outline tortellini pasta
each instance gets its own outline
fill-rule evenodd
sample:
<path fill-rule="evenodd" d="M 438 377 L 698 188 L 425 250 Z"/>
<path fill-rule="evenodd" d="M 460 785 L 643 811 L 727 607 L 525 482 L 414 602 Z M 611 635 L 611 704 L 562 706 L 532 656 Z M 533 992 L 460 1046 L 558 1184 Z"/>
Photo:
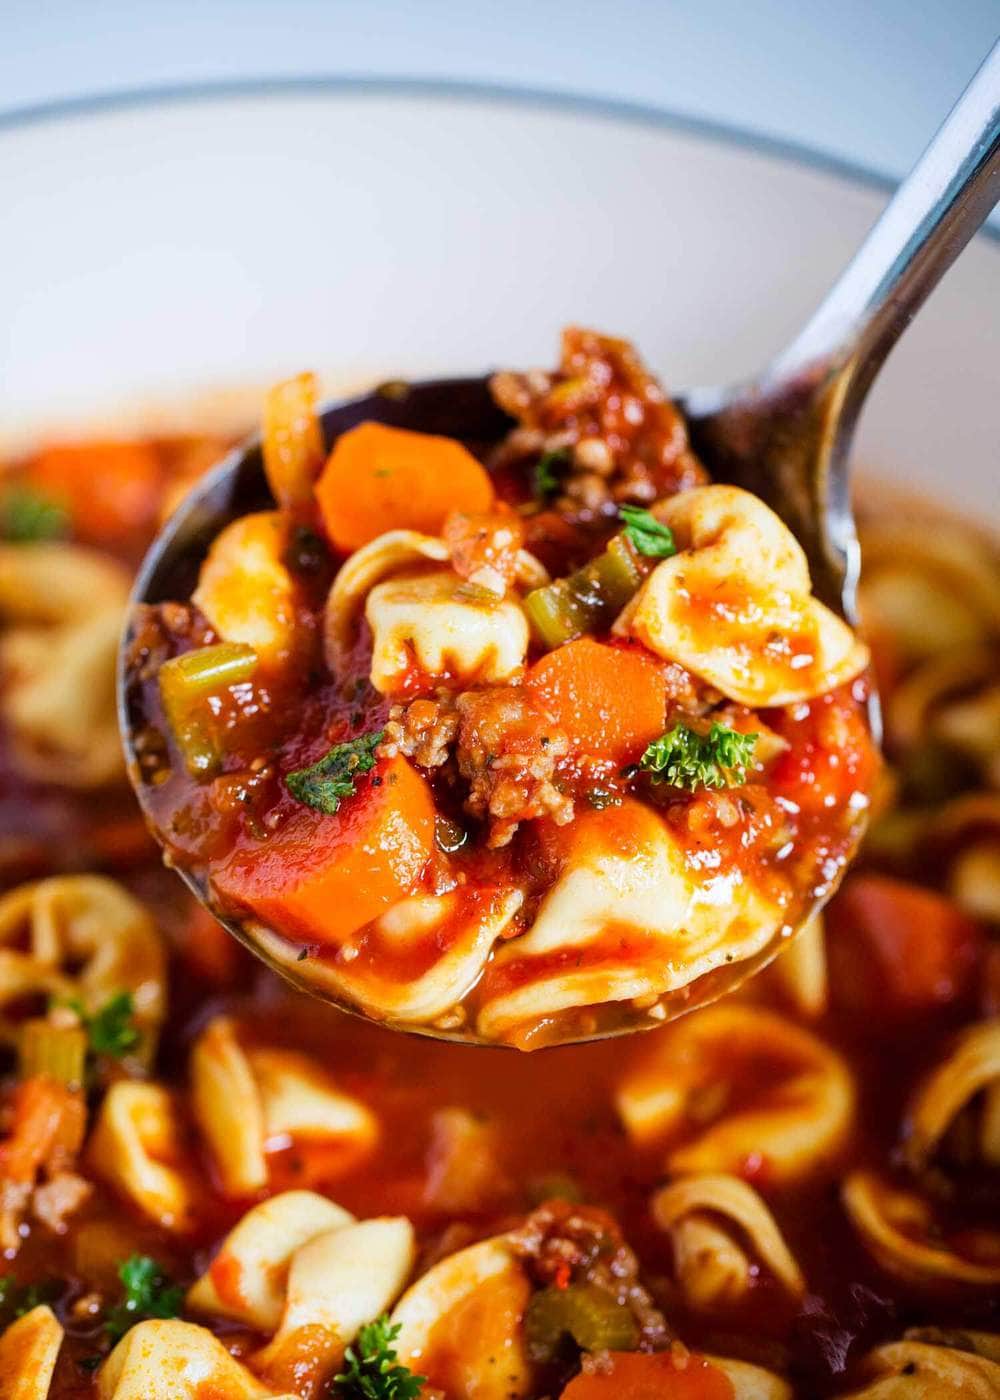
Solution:
<path fill-rule="evenodd" d="M 971 1350 L 905 1339 L 878 1347 L 865 1358 L 862 1369 L 867 1380 L 861 1389 L 852 1391 L 844 1400 L 995 1400 L 1000 1393 L 1000 1362 Z"/>
<path fill-rule="evenodd" d="M 531 1283 L 505 1238 L 495 1237 L 465 1248 L 435 1264 L 403 1295 L 392 1314 L 392 1321 L 401 1328 L 395 1345 L 402 1361 L 449 1397 L 475 1396 L 477 1400 L 520 1400 L 531 1392 L 532 1368 L 526 1352 L 521 1322 L 531 1294 Z"/>
<path fill-rule="evenodd" d="M 1000 1016 L 970 1027 L 959 1037 L 954 1051 L 934 1070 L 921 1087 L 911 1106 L 905 1152 L 909 1164 L 917 1170 L 926 1165 L 955 1117 L 977 1094 L 984 1093 L 984 1101 L 978 1124 L 979 1143 L 982 1159 L 992 1167 L 1000 1167 Z"/>
<path fill-rule="evenodd" d="M 114 690 L 115 659 L 129 588 L 128 572 L 109 557 L 71 544 L 34 543 L 0 546 L 0 617 L 5 625 L 0 640 L 0 707 L 10 735 L 14 762 L 25 775 L 36 780 L 86 789 L 102 786 L 124 775 L 124 761 L 118 732 Z"/>
<path fill-rule="evenodd" d="M 302 1380 L 307 1367 L 318 1381 L 333 1371 L 362 1326 L 387 1311 L 404 1286 L 412 1270 L 415 1255 L 414 1230 L 407 1219 L 385 1217 L 341 1225 L 317 1235 L 295 1250 L 289 1268 L 284 1306 L 278 1329 L 268 1345 L 251 1359 L 254 1369 L 280 1385 Z"/>
<path fill-rule="evenodd" d="M 705 1174 L 682 1178 L 662 1188 L 653 1198 L 651 1209 L 655 1222 L 671 1236 L 676 1278 L 690 1306 L 705 1307 L 740 1302 L 752 1288 L 758 1260 L 793 1300 L 801 1298 L 806 1290 L 805 1280 L 766 1204 L 752 1187 L 735 1176 Z"/>
<path fill-rule="evenodd" d="M 723 963 L 750 958 L 770 941 L 782 923 L 782 912 L 737 869 L 695 871 L 666 822 L 645 804 L 628 798 L 618 806 L 583 814 L 567 830 L 564 869 L 544 898 L 529 932 L 499 949 L 484 977 L 478 1031 L 488 1038 L 504 1037 L 519 1025 L 568 1008 L 624 999 L 651 998 L 679 990 Z"/>
<path fill-rule="evenodd" d="M 46 1400 L 63 1338 L 63 1329 L 48 1306 L 41 1305 L 32 1309 L 9 1326 L 0 1337 L 0 1394 L 6 1400 Z"/>
<path fill-rule="evenodd" d="M 166 1230 L 182 1232 L 191 1228 L 195 1221 L 199 1193 L 179 1107 L 170 1092 L 159 1084 L 121 1080 L 111 1085 L 102 1103 L 88 1147 L 88 1162 L 95 1172 L 133 1202 L 136 1207 Z"/>
<path fill-rule="evenodd" d="M 825 933 L 822 913 L 817 913 L 810 918 L 764 973 L 763 980 L 778 990 L 780 996 L 802 1016 L 813 1018 L 820 1016 L 827 1008 L 829 993 Z"/>
<path fill-rule="evenodd" d="M 846 1141 L 854 1119 L 855 1095 L 851 1075 L 841 1056 L 809 1032 L 771 1011 L 728 1001 L 685 1017 L 658 1033 L 620 1083 L 616 1095 L 617 1106 L 630 1136 L 640 1145 L 664 1144 L 667 1170 L 678 1173 L 707 1172 L 749 1176 L 764 1168 L 769 1182 L 782 1183 L 806 1179 L 827 1169 Z M 741 1088 L 737 1104 L 729 1102 L 737 1084 L 756 1086 L 749 1092 Z"/>
<path fill-rule="evenodd" d="M 793 1389 L 785 1380 L 771 1372 L 750 1363 L 710 1355 L 706 1358 L 722 1371 L 733 1388 L 733 1400 L 793 1400 Z"/>
<path fill-rule="evenodd" d="M 856 1170 L 847 1177 L 842 1188 L 842 1200 L 851 1222 L 882 1267 L 897 1276 L 914 1283 L 930 1284 L 951 1283 L 988 1287 L 1000 1286 L 1000 1238 L 1000 1231 L 979 1232 L 979 1249 L 975 1258 L 958 1251 L 959 1239 L 947 1239 L 941 1230 L 930 1201 L 916 1191 L 892 1185 L 872 1171 Z"/>
<path fill-rule="evenodd" d="M 283 558 L 289 540 L 288 520 L 277 510 L 249 514 L 232 522 L 216 537 L 202 566 L 197 587 L 191 598 L 223 640 L 248 644 L 264 661 L 275 662 L 295 648 L 296 615 L 294 582 Z"/>
<path fill-rule="evenodd" d="M 365 1007 L 366 1012 L 400 1022 L 434 1021 L 443 1030 L 459 1024 L 465 1013 L 456 1005 L 480 977 L 496 940 L 504 936 L 524 903 L 521 890 L 479 887 L 463 887 L 441 895 L 422 894 L 406 897 L 361 931 L 334 961 L 314 960 L 310 970 L 312 982 Z M 273 957 L 290 964 L 295 955 L 287 941 L 259 926 L 254 933 Z"/>
<path fill-rule="evenodd" d="M 295 1142 L 315 1142 L 336 1150 L 341 1169 L 350 1166 L 371 1149 L 377 1137 L 377 1122 L 362 1103 L 340 1092 L 333 1081 L 307 1057 L 287 1050 L 241 1044 L 229 1018 L 218 1018 L 206 1027 L 193 1048 L 191 1059 L 192 1107 L 197 1123 L 212 1152 L 222 1186 L 229 1195 L 244 1196 L 264 1188 L 268 1181 L 267 1153 Z"/>
<path fill-rule="evenodd" d="M 510 680 L 524 668 L 530 634 L 525 614 L 516 599 L 476 596 L 474 589 L 449 568 L 430 572 L 400 574 L 373 587 L 367 596 L 365 614 L 373 633 L 371 682 L 379 692 L 390 694 L 401 688 L 409 669 L 415 667 L 425 675 L 468 682 L 494 684 Z"/>
<path fill-rule="evenodd" d="M 153 1320 L 138 1323 L 127 1332 L 96 1374 L 96 1400 L 208 1400 L 254 1400 L 258 1397 L 274 1397 L 276 1392 L 260 1381 L 228 1352 L 221 1342 L 202 1326 L 177 1320 Z M 279 1400 L 295 1400 L 295 1396 L 284 1394 Z"/>
<path fill-rule="evenodd" d="M 78 998 L 88 1012 L 96 1012 L 115 995 L 126 991 L 132 996 L 134 1024 L 148 1035 L 155 1033 L 165 1013 L 165 956 L 162 942 L 148 911 L 118 883 L 98 875 L 59 876 L 18 887 L 0 899 L 0 1039 L 12 1044 L 18 1029 L 10 1010 L 28 994 L 42 993 L 68 1000 Z"/>
<path fill-rule="evenodd" d="M 424 562 L 444 563 L 449 559 L 448 548 L 442 540 L 407 529 L 397 529 L 384 533 L 352 553 L 339 569 L 330 590 L 324 614 L 325 655 L 331 671 L 335 676 L 343 674 L 357 638 L 358 623 L 367 595 L 376 584 L 396 573 Z"/>
<path fill-rule="evenodd" d="M 679 552 L 659 563 L 614 626 L 619 634 L 634 636 L 657 655 L 686 667 L 732 700 L 751 706 L 776 706 L 812 698 L 856 676 L 868 662 L 868 651 L 846 624 L 812 596 L 807 562 L 800 545 L 778 516 L 752 494 L 728 485 L 710 485 L 683 492 L 658 503 L 653 513 L 672 530 Z"/>
<path fill-rule="evenodd" d="M 246 1213 L 223 1242 L 207 1271 L 194 1283 L 187 1296 L 187 1306 L 194 1311 L 238 1321 L 262 1334 L 275 1333 L 280 1323 L 285 1301 L 289 1266 L 298 1249 L 317 1236 L 353 1223 L 354 1216 L 335 1203 L 311 1191 L 288 1191 L 272 1197 Z"/>

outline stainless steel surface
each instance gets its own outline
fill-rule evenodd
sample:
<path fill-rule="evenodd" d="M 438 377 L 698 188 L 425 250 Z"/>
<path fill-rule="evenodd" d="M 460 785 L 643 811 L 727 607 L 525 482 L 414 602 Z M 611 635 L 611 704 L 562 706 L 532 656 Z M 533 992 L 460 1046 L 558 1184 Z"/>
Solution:
<path fill-rule="evenodd" d="M 778 510 L 807 550 L 817 595 L 853 621 L 859 559 L 849 489 L 851 443 L 864 400 L 885 358 L 933 288 L 1000 199 L 1000 46 L 998 42 L 906 180 L 898 189 L 860 248 L 798 336 L 761 375 L 745 385 L 694 391 L 682 397 L 696 446 L 719 476 L 745 485 Z"/>

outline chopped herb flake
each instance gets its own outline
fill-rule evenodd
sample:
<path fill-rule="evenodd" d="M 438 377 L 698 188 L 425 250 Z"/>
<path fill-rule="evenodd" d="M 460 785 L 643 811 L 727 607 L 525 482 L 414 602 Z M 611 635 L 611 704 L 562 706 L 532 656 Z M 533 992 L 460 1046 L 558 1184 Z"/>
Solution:
<path fill-rule="evenodd" d="M 383 730 L 337 745 L 313 765 L 287 774 L 285 781 L 289 791 L 295 799 L 325 814 L 336 814 L 343 798 L 353 795 L 355 778 L 373 769 L 376 761 L 374 751 L 385 735 Z"/>
<path fill-rule="evenodd" d="M 138 1047 L 141 1037 L 140 1032 L 134 1021 L 134 1002 L 131 994 L 124 991 L 114 995 L 94 1013 L 89 1013 L 78 999 L 54 1003 L 67 1006 L 75 1012 L 87 1034 L 89 1050 L 95 1055 L 121 1059 Z"/>
<path fill-rule="evenodd" d="M 356 1345 L 348 1347 L 345 1354 L 346 1370 L 335 1376 L 332 1385 L 331 1396 L 349 1400 L 419 1400 L 427 1378 L 413 1373 L 397 1360 L 397 1353 L 392 1344 L 401 1330 L 400 1324 L 391 1325 L 388 1316 L 384 1315 L 360 1329 Z"/>
<path fill-rule="evenodd" d="M 666 558 L 676 554 L 677 550 L 673 535 L 670 529 L 659 521 L 646 509 L 632 505 L 622 505 L 619 509 L 619 514 L 625 525 L 624 533 L 637 552 L 645 557 L 656 558 Z"/>
<path fill-rule="evenodd" d="M 27 487 L 15 487 L 6 492 L 0 499 L 0 537 L 11 542 L 20 543 L 54 539 L 65 535 L 69 528 L 69 515 L 63 507 L 41 494 Z"/>
<path fill-rule="evenodd" d="M 532 487 L 535 497 L 542 502 L 546 502 L 559 491 L 562 476 L 569 464 L 569 453 L 565 450 L 544 453 L 535 466 L 532 477 Z"/>
<path fill-rule="evenodd" d="M 684 724 L 679 724 L 649 745 L 642 756 L 638 768 L 648 773 L 654 783 L 664 783 L 691 790 L 701 787 L 718 788 L 733 786 L 744 782 L 758 735 L 754 733 L 742 733 L 715 722 L 707 734 L 702 734 Z"/>
<path fill-rule="evenodd" d="M 167 1319 L 176 1317 L 180 1312 L 184 1289 L 171 1283 L 155 1260 L 148 1256 L 133 1253 L 119 1268 L 118 1274 L 124 1289 L 123 1299 L 110 1310 L 105 1321 L 105 1330 L 112 1343 L 116 1342 L 137 1322 L 148 1319 Z"/>

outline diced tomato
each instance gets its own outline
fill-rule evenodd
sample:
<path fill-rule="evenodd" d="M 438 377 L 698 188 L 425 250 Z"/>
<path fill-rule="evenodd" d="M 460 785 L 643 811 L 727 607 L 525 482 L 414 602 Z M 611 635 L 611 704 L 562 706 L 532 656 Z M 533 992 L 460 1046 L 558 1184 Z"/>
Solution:
<path fill-rule="evenodd" d="M 969 991 L 983 955 L 985 940 L 980 927 L 946 898 L 930 890 L 889 877 L 867 874 L 850 877 L 826 913 L 827 942 L 835 997 L 840 1006 L 859 1012 L 880 1015 L 891 1013 L 913 1014 L 958 1000 Z"/>

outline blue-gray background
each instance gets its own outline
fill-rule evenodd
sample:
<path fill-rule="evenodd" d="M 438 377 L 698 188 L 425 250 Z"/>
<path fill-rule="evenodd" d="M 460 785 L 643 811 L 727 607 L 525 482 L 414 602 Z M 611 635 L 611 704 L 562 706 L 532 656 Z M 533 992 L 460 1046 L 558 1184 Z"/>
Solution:
<path fill-rule="evenodd" d="M 898 178 L 905 171 L 1000 31 L 1000 0 L 600 0 L 271 0 L 0 0 L 0 112 L 98 92 L 223 79 L 310 75 L 444 77 L 541 87 L 646 103 L 800 142 Z"/>

